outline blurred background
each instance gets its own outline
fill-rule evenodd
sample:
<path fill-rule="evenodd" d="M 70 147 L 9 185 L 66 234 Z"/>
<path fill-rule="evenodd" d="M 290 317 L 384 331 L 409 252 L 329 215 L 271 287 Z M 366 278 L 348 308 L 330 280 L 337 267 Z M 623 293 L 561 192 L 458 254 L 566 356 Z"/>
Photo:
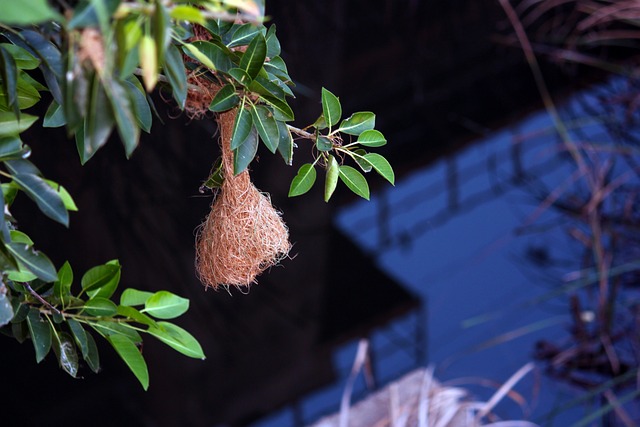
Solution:
<path fill-rule="evenodd" d="M 342 0 L 293 2 L 267 0 L 267 15 L 276 25 L 297 97 L 291 102 L 299 127 L 313 122 L 321 112 L 320 93 L 322 85 L 340 97 L 344 112 L 373 111 L 389 143 L 379 151 L 395 166 L 396 186 L 372 176 L 372 198 L 367 203 L 339 187 L 330 205 L 323 201 L 320 184 L 303 197 L 287 199 L 288 186 L 300 165 L 311 159 L 311 148 L 300 144 L 291 167 L 262 149 L 250 172 L 258 189 L 268 192 L 289 227 L 293 248 L 291 257 L 261 276 L 248 293 L 204 290 L 194 274 L 194 231 L 207 215 L 213 197 L 198 192 L 219 152 L 214 120 L 189 121 L 159 95 L 154 100 L 165 125 L 157 122 L 128 162 L 119 144 L 110 143 L 81 168 L 74 143 L 55 130 L 30 135 L 34 163 L 71 192 L 82 214 L 71 218 L 70 229 L 43 222 L 28 202 L 14 206 L 22 226 L 58 266 L 68 259 L 78 274 L 97 264 L 120 258 L 123 285 L 144 290 L 166 289 L 191 299 L 191 308 L 180 324 L 198 338 L 208 359 L 190 360 L 148 339 L 143 348 L 152 380 L 146 393 L 110 348 L 99 343 L 103 373 L 94 376 L 87 368 L 76 381 L 60 370 L 51 356 L 36 367 L 31 345 L 1 339 L 3 418 L 15 425 L 261 426 L 305 426 L 337 410 L 359 339 L 367 337 L 375 389 L 417 368 L 433 365 L 437 379 L 465 387 L 484 401 L 519 368 L 533 359 L 537 366 L 494 411 L 502 418 L 530 419 L 542 425 L 636 425 L 640 412 L 637 408 L 639 233 L 638 76 L 636 70 L 640 9 L 634 1 Z M 94 419 L 94 409 L 109 407 L 110 419 Z M 59 412 L 60 402 L 76 402 L 73 413 Z M 366 395 L 365 381 L 356 382 L 355 397 Z"/>

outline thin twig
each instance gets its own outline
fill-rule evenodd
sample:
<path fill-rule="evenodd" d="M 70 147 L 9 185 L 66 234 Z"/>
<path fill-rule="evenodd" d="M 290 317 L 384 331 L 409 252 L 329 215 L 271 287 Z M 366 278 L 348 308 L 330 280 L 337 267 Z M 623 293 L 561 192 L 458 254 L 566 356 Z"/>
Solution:
<path fill-rule="evenodd" d="M 58 309 L 54 307 L 31 288 L 31 286 L 27 283 L 22 283 L 22 284 L 29 292 L 29 293 L 45 306 L 57 314 L 61 314 L 61 313 Z"/>

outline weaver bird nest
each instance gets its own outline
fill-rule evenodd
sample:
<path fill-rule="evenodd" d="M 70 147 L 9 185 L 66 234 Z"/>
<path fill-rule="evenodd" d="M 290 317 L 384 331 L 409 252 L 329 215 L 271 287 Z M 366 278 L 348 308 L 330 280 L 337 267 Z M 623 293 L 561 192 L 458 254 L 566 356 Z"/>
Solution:
<path fill-rule="evenodd" d="M 288 237 L 288 230 L 281 217 L 280 213 L 274 209 L 268 195 L 261 192 L 254 186 L 247 170 L 234 176 L 233 153 L 230 147 L 233 125 L 238 110 L 234 109 L 217 116 L 220 132 L 220 142 L 222 149 L 222 168 L 224 179 L 218 195 L 211 206 L 211 211 L 197 232 L 196 251 L 196 269 L 201 282 L 207 287 L 232 286 L 247 287 L 256 282 L 256 277 L 266 269 L 279 263 L 288 253 L 291 247 Z"/>

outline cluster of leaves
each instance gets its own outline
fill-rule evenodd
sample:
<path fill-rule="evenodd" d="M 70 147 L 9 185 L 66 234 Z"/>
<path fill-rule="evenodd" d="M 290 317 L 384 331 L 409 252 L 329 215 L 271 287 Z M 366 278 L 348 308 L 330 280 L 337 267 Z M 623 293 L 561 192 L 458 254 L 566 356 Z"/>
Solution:
<path fill-rule="evenodd" d="M 186 356 L 204 359 L 204 354 L 200 345 L 192 335 L 180 327 L 164 320 L 176 318 L 188 310 L 189 301 L 167 291 L 149 292 L 129 288 L 123 291 L 118 305 L 111 300 L 120 280 L 121 268 L 116 259 L 105 264 L 91 268 L 82 276 L 77 294 L 72 293 L 73 272 L 69 263 L 65 263 L 54 276 L 55 280 L 37 278 L 26 281 L 33 274 L 29 270 L 8 273 L 8 286 L 13 296 L 9 301 L 13 316 L 6 316 L 6 310 L 0 311 L 9 322 L 2 330 L 22 342 L 30 337 L 35 350 L 36 360 L 39 364 L 52 348 L 62 369 L 73 377 L 78 376 L 80 355 L 92 371 L 97 373 L 100 369 L 98 348 L 88 328 L 103 337 L 115 350 L 146 390 L 149 384 L 149 376 L 145 360 L 138 347 L 142 344 L 141 333 L 149 334 Z M 21 239 L 26 246 L 32 243 L 23 233 L 13 230 L 14 242 Z"/>
<path fill-rule="evenodd" d="M 295 116 L 286 99 L 293 96 L 293 84 L 283 59 L 275 25 L 264 26 L 264 2 L 259 0 L 86 0 L 70 1 L 24 0 L 5 4 L 0 21 L 0 179 L 4 219 L 0 224 L 0 327 L 20 341 L 31 337 L 39 363 L 52 347 L 63 369 L 74 377 L 78 371 L 78 350 L 91 369 L 98 371 L 96 346 L 86 328 L 90 327 L 110 343 L 146 388 L 148 381 L 146 367 L 137 346 L 141 343 L 140 332 L 148 333 L 190 357 L 204 357 L 196 340 L 179 326 L 156 320 L 178 316 L 186 310 L 188 301 L 163 291 L 153 294 L 127 289 L 122 295 L 119 305 L 111 300 L 120 276 L 120 266 L 114 261 L 90 270 L 82 277 L 81 290 L 74 296 L 71 291 L 72 273 L 67 263 L 58 272 L 46 255 L 34 249 L 34 242 L 20 230 L 9 208 L 20 192 L 32 199 L 44 215 L 68 227 L 70 211 L 77 210 L 71 196 L 60 184 L 47 179 L 29 159 L 31 149 L 23 143 L 21 134 L 41 119 L 31 109 L 45 99 L 49 104 L 40 126 L 47 128 L 64 127 L 68 136 L 75 139 L 80 162 L 84 164 L 117 132 L 128 158 L 138 145 L 141 133 L 150 131 L 155 109 L 148 93 L 159 87 L 170 92 L 179 109 L 188 109 L 190 97 L 216 88 L 208 109 L 214 114 L 236 109 L 231 143 L 235 174 L 244 171 L 256 156 L 260 139 L 271 153 L 279 152 L 289 166 L 293 163 L 294 137 L 310 140 L 315 162 L 303 165 L 291 184 L 289 196 L 305 194 L 316 181 L 316 165 L 326 169 L 325 200 L 330 200 L 339 179 L 358 195 L 369 199 L 369 189 L 365 178 L 356 168 L 341 164 L 350 157 L 364 173 L 374 170 L 393 184 L 393 169 L 381 155 L 364 151 L 387 143 L 383 135 L 375 129 L 375 114 L 361 111 L 341 121 L 342 109 L 339 99 L 325 88 L 322 92 L 322 114 L 313 124 L 302 129 L 290 125 Z M 219 186 L 223 179 L 219 166 L 204 185 L 211 188 Z"/>

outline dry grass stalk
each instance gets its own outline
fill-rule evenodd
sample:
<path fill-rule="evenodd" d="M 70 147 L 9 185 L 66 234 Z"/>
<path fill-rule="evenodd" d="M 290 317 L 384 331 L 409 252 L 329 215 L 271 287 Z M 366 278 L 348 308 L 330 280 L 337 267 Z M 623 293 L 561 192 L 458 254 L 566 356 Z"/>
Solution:
<path fill-rule="evenodd" d="M 255 278 L 266 269 L 280 262 L 289 252 L 288 230 L 280 215 L 273 207 L 269 197 L 254 186 L 247 170 L 235 176 L 233 170 L 233 153 L 230 147 L 233 126 L 237 112 L 233 109 L 218 116 L 223 156 L 223 173 L 225 178 L 218 196 L 212 204 L 211 212 L 198 231 L 196 249 L 196 265 L 198 276 L 204 285 L 216 289 L 221 286 L 247 287 L 256 282 Z"/>

